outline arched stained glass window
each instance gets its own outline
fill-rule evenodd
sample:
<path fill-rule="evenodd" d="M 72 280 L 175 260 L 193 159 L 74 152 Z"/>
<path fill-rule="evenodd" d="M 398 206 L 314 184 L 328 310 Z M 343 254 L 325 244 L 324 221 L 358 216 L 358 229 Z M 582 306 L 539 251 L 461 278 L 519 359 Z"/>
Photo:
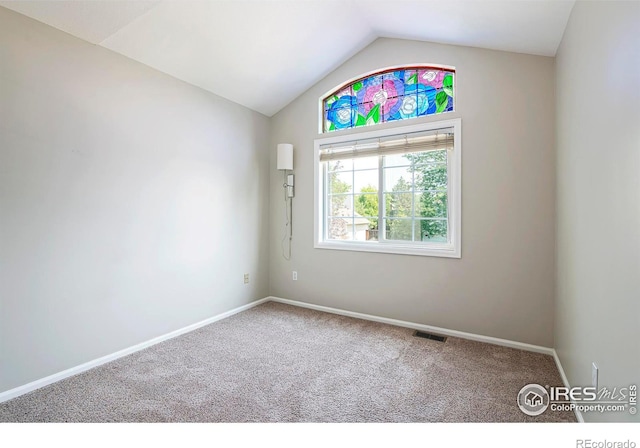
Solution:
<path fill-rule="evenodd" d="M 322 128 L 323 132 L 373 125 L 379 123 L 406 119 L 452 111 L 454 110 L 454 84 L 455 70 L 451 68 L 424 66 L 407 67 L 386 69 L 356 80 L 340 87 L 323 99 L 323 119 Z"/>

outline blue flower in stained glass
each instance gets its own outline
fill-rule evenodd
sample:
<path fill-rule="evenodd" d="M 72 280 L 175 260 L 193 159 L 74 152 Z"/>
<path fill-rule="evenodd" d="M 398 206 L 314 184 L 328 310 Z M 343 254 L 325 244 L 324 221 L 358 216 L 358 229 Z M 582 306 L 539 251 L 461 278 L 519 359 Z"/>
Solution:
<path fill-rule="evenodd" d="M 413 84 L 411 85 L 405 85 L 405 95 L 400 99 L 398 111 L 389 117 L 387 121 L 401 120 L 435 113 L 436 107 L 435 97 L 438 91 L 430 86 L 426 86 L 422 84 Z"/>
<path fill-rule="evenodd" d="M 405 94 L 402 100 L 402 103 L 399 109 L 399 119 L 412 118 L 418 116 L 425 115 L 432 104 L 435 106 L 436 89 L 430 86 L 426 86 L 422 84 L 413 84 L 405 86 Z"/>
<path fill-rule="evenodd" d="M 341 97 L 332 104 L 327 112 L 327 120 L 333 123 L 336 129 L 341 129 L 353 127 L 353 124 L 357 113 L 356 98 L 353 96 L 346 95 Z"/>

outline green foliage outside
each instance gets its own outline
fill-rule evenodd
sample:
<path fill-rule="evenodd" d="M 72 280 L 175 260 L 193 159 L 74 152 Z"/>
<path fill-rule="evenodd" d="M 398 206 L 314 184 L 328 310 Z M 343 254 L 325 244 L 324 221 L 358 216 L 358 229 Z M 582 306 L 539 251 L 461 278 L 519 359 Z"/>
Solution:
<path fill-rule="evenodd" d="M 368 185 L 361 189 L 360 193 L 364 193 L 357 196 L 355 203 L 355 209 L 358 214 L 369 219 L 370 223 L 370 229 L 374 230 L 378 228 L 378 209 L 379 209 L 377 189 L 374 186 Z"/>
<path fill-rule="evenodd" d="M 416 206 L 416 217 L 433 218 L 447 218 L 447 195 L 446 191 L 447 185 L 447 154 L 445 150 L 410 154 L 404 156 L 411 164 L 411 169 L 414 173 L 416 190 L 425 191 L 420 195 L 420 199 Z M 420 235 L 417 235 L 418 230 L 416 229 L 416 240 L 422 240 L 447 241 L 447 220 L 443 220 L 420 220 Z"/>
<path fill-rule="evenodd" d="M 387 224 L 386 235 L 387 239 L 412 241 L 412 219 L 399 219 L 402 218 L 411 218 L 412 214 L 412 191 L 411 183 L 400 177 L 392 189 L 391 193 L 386 193 L 386 208 Z"/>
<path fill-rule="evenodd" d="M 329 175 L 329 192 L 333 195 L 347 193 L 351 192 L 351 185 L 339 179 L 338 174 L 339 173 L 333 172 Z M 346 208 L 348 196 L 344 195 L 345 196 L 331 196 L 331 215 L 340 215 L 342 210 Z M 337 171 L 343 168 L 341 162 L 337 161 L 331 168 L 332 170 Z"/>

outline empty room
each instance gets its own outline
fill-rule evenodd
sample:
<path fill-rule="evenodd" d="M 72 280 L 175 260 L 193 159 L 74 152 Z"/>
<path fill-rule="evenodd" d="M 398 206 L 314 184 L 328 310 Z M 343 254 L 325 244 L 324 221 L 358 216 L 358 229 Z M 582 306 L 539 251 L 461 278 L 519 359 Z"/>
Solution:
<path fill-rule="evenodd" d="M 596 422 L 612 442 L 640 443 L 637 391 L 640 375 L 640 1 L 281 0 L 97 1 L 0 1 L 0 431 L 31 427 L 12 423 L 430 423 L 432 429 L 475 422 L 462 428 L 518 427 L 535 437 L 539 427 L 572 432 Z"/>

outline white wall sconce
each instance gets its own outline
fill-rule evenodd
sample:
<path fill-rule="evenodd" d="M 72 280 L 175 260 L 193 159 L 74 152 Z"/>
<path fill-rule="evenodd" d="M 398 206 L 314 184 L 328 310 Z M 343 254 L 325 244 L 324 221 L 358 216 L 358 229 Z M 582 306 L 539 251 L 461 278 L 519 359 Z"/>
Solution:
<path fill-rule="evenodd" d="M 277 145 L 277 170 L 285 170 L 285 181 L 286 195 L 289 199 L 294 197 L 294 174 L 287 174 L 287 171 L 293 170 L 293 144 L 282 143 Z"/>
<path fill-rule="evenodd" d="M 286 260 L 290 260 L 291 256 L 292 230 L 292 200 L 294 196 L 294 173 L 286 173 L 293 170 L 293 144 L 281 143 L 277 145 L 277 170 L 284 170 L 284 181 L 283 186 L 284 190 L 285 210 L 285 233 L 282 239 L 282 255 Z M 285 242 L 288 235 L 288 248 L 285 252 Z"/>

